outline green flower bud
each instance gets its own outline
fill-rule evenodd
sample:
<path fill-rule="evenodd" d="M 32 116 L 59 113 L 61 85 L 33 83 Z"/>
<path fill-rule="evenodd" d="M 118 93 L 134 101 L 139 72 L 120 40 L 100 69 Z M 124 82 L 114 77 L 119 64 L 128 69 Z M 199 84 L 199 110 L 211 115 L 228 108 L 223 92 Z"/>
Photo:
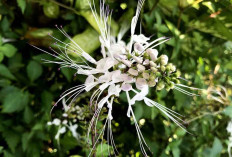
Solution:
<path fill-rule="evenodd" d="M 163 81 L 159 81 L 157 85 L 157 90 L 161 90 L 165 87 L 165 83 Z"/>
<path fill-rule="evenodd" d="M 165 89 L 168 91 L 170 91 L 171 87 L 170 89 L 170 86 L 165 86 Z"/>
<path fill-rule="evenodd" d="M 154 81 L 156 79 L 156 75 L 153 73 L 151 73 L 149 79 L 149 80 Z"/>
<path fill-rule="evenodd" d="M 145 79 L 149 79 L 150 76 L 148 72 L 144 71 L 142 74 L 142 77 Z"/>
<path fill-rule="evenodd" d="M 173 84 L 175 83 L 171 83 L 170 86 L 171 89 L 173 89 L 175 85 Z"/>
<path fill-rule="evenodd" d="M 168 62 L 168 56 L 166 55 L 161 55 L 160 57 L 160 61 L 161 65 L 166 65 Z"/>
<path fill-rule="evenodd" d="M 157 64 L 152 61 L 149 62 L 151 67 L 155 67 L 156 69 L 157 65 Z"/>
<path fill-rule="evenodd" d="M 159 72 L 157 72 L 155 73 L 157 77 L 161 77 L 163 75 Z"/>
<path fill-rule="evenodd" d="M 161 70 L 163 73 L 166 69 L 165 66 L 161 66 Z"/>
<path fill-rule="evenodd" d="M 176 76 L 179 77 L 181 76 L 181 73 L 178 69 L 176 72 Z"/>
<path fill-rule="evenodd" d="M 172 64 L 171 65 L 170 70 L 173 72 L 177 71 L 176 70 L 176 66 Z"/>
<path fill-rule="evenodd" d="M 132 58 L 131 53 L 130 55 L 128 52 L 127 57 L 128 60 Z"/>
<path fill-rule="evenodd" d="M 172 78 L 172 82 L 176 83 L 174 84 L 179 84 L 180 82 L 178 79 L 174 78 Z"/>
<path fill-rule="evenodd" d="M 150 58 L 148 53 L 146 51 L 143 56 L 145 61 L 145 59 L 149 59 Z"/>
<path fill-rule="evenodd" d="M 152 72 L 156 73 L 158 70 L 156 68 L 152 67 L 151 68 Z"/>
<path fill-rule="evenodd" d="M 154 87 L 156 84 L 155 80 L 151 81 L 148 82 L 149 87 Z"/>

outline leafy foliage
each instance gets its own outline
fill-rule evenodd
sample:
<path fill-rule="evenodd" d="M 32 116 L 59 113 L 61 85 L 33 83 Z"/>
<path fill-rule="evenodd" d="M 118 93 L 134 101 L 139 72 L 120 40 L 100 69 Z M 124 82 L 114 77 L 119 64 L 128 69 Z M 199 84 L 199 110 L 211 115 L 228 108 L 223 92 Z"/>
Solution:
<path fill-rule="evenodd" d="M 54 41 L 48 36 L 48 32 L 63 41 L 67 40 L 54 26 L 55 24 L 62 25 L 65 31 L 87 52 L 98 60 L 100 54 L 98 35 L 99 30 L 89 9 L 87 1 L 63 0 L 59 1 L 51 0 L 20 0 L 12 1 L 0 0 L 0 111 L 0 156 L 8 157 L 43 156 L 70 156 L 74 157 L 87 156 L 92 146 L 86 142 L 86 134 L 92 111 L 88 106 L 90 93 L 85 93 L 79 96 L 75 103 L 83 112 L 81 116 L 76 113 L 68 113 L 67 119 L 77 124 L 78 138 L 74 138 L 72 133 L 69 129 L 65 134 L 60 134 L 59 142 L 55 138 L 58 130 L 57 126 L 48 126 L 46 123 L 57 117 L 64 121 L 62 104 L 58 105 L 50 114 L 54 101 L 58 100 L 61 92 L 83 82 L 83 77 L 74 75 L 75 71 L 65 68 L 59 69 L 57 65 L 43 64 L 42 59 L 52 59 L 48 55 L 31 47 L 30 44 L 47 50 Z M 170 156 L 178 157 L 183 156 L 212 157 L 227 156 L 227 145 L 229 136 L 226 130 L 226 126 L 232 116 L 232 61 L 232 34 L 231 30 L 232 24 L 232 1 L 208 1 L 180 0 L 176 1 L 168 0 L 147 0 L 141 14 L 141 30 L 147 36 L 153 34 L 152 40 L 165 35 L 173 38 L 169 41 L 157 47 L 160 53 L 168 55 L 182 72 L 182 78 L 189 80 L 183 83 L 207 90 L 199 97 L 189 97 L 176 91 L 171 92 L 150 90 L 149 96 L 158 102 L 182 114 L 186 123 L 187 129 L 191 134 L 187 133 L 175 125 L 167 118 L 162 115 L 157 109 L 148 107 L 141 103 L 134 104 L 135 114 L 145 138 L 153 153 L 151 156 L 159 156 L 163 157 Z M 125 102 L 126 97 L 122 94 L 119 99 L 115 101 L 113 116 L 113 131 L 116 144 L 121 156 L 141 156 L 139 145 L 132 121 L 128 121 L 126 116 L 127 106 Z M 113 30 L 116 34 L 122 24 L 130 21 L 136 8 L 137 1 L 111 0 L 107 2 L 114 11 L 112 19 Z M 106 156 L 108 152 L 108 145 L 104 139 L 102 146 L 98 144 L 95 151 L 97 156 Z M 105 116 L 104 110 L 97 127 L 103 126 Z M 69 52 L 72 58 L 80 60 L 73 52 Z M 54 44 L 52 48 L 58 48 Z M 136 32 L 140 31 L 139 26 Z M 99 7 L 98 0 L 96 3 Z"/>

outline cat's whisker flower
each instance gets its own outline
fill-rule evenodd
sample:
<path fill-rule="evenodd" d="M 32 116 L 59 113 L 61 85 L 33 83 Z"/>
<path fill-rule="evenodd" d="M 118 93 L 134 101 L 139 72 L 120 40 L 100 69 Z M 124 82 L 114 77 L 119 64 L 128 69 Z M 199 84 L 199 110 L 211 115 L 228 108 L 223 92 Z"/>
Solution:
<path fill-rule="evenodd" d="M 87 133 L 88 142 L 91 130 L 95 133 L 97 132 L 97 124 L 103 107 L 108 108 L 108 114 L 102 129 L 95 142 L 91 142 L 93 146 L 89 155 L 90 157 L 100 138 L 103 137 L 106 128 L 107 126 L 107 140 L 108 144 L 113 146 L 113 151 L 117 151 L 113 138 L 111 125 L 113 117 L 112 115 L 113 109 L 113 100 L 118 97 L 122 92 L 126 92 L 128 104 L 127 116 L 133 119 L 137 133 L 141 150 L 144 156 L 148 156 L 145 150 L 150 150 L 146 143 L 135 117 L 132 106 L 136 104 L 137 101 L 144 101 L 147 106 L 151 107 L 155 107 L 180 127 L 185 130 L 185 122 L 180 117 L 182 115 L 152 100 L 147 97 L 150 88 L 156 89 L 158 91 L 165 89 L 168 91 L 174 89 L 187 95 L 192 96 L 199 96 L 198 94 L 192 93 L 186 90 L 201 91 L 200 89 L 180 84 L 180 80 L 184 79 L 180 77 L 180 73 L 176 68 L 176 66 L 169 62 L 169 59 L 167 55 L 160 55 L 157 49 L 153 48 L 171 39 L 167 37 L 161 37 L 153 41 L 142 34 L 135 34 L 135 30 L 141 10 L 145 0 L 138 0 L 138 3 L 136 13 L 131 22 L 131 37 L 129 43 L 122 41 L 123 36 L 129 27 L 123 27 L 117 37 L 112 36 L 110 27 L 112 11 L 106 6 L 104 0 L 100 0 L 100 17 L 98 14 L 93 0 L 89 0 L 90 8 L 98 26 L 100 34 L 99 38 L 101 45 L 102 58 L 97 60 L 84 51 L 65 31 L 62 27 L 56 26 L 59 31 L 70 40 L 69 44 L 64 42 L 51 35 L 48 35 L 55 40 L 54 48 L 49 48 L 53 53 L 41 49 L 32 45 L 33 47 L 50 55 L 57 59 L 54 61 L 43 59 L 47 63 L 61 64 L 61 68 L 66 67 L 72 68 L 76 70 L 76 74 L 86 76 L 85 83 L 71 88 L 62 93 L 60 97 L 52 109 L 61 101 L 65 99 L 65 104 L 71 105 L 79 94 L 84 91 L 93 93 L 90 99 L 90 108 L 94 103 L 95 112 L 90 122 Z M 71 59 L 69 55 L 70 51 L 74 53 L 83 61 L 78 62 Z M 136 94 L 130 98 L 130 93 Z M 110 148 L 108 148 L 109 154 L 110 152 Z M 55 50 L 58 49 L 60 53 Z"/>

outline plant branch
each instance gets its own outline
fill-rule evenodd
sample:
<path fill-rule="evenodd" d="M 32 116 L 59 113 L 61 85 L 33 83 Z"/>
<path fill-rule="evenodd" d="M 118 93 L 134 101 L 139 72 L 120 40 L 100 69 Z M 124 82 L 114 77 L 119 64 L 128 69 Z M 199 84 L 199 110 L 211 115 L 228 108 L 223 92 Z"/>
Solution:
<path fill-rule="evenodd" d="M 77 14 L 80 15 L 80 13 L 75 9 L 71 7 L 65 5 L 61 3 L 54 0 L 48 0 L 50 1 L 55 4 L 56 4 L 61 7 L 65 8 L 72 11 Z"/>
<path fill-rule="evenodd" d="M 214 112 L 211 112 L 213 113 L 207 112 L 192 119 L 188 120 L 187 119 L 187 123 L 190 123 L 194 121 L 209 115 L 210 116 L 215 116 L 223 112 L 224 111 L 218 111 Z"/>

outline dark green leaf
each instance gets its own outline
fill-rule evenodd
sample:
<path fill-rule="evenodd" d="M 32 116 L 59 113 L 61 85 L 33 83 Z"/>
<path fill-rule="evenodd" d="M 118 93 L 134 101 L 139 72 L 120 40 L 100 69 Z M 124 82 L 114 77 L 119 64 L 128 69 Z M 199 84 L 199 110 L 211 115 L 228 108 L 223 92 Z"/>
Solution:
<path fill-rule="evenodd" d="M 4 58 L 4 55 L 1 51 L 0 54 L 0 61 L 1 63 Z"/>
<path fill-rule="evenodd" d="M 4 99 L 3 104 L 3 108 L 2 112 L 7 113 L 12 113 L 14 112 L 23 110 L 26 105 L 28 104 L 29 98 L 29 94 L 26 92 L 24 93 L 20 91 L 16 91 L 12 93 L 8 93 L 6 97 Z"/>
<path fill-rule="evenodd" d="M 1 64 L 0 65 L 0 76 L 2 76 L 8 78 L 12 80 L 16 80 L 16 78 L 14 76 L 5 65 Z"/>
<path fill-rule="evenodd" d="M 10 148 L 12 152 L 15 152 L 15 149 L 20 140 L 20 135 L 9 130 L 10 131 L 3 132 L 2 134 L 7 143 Z"/>
<path fill-rule="evenodd" d="M 32 110 L 28 107 L 26 107 L 24 111 L 24 120 L 26 123 L 30 123 L 33 119 L 33 114 Z"/>
<path fill-rule="evenodd" d="M 27 74 L 29 78 L 32 82 L 34 81 L 40 77 L 42 73 L 42 68 L 41 64 L 40 64 L 35 61 L 30 61 L 27 67 Z"/>
<path fill-rule="evenodd" d="M 65 77 L 68 81 L 69 82 L 71 82 L 72 78 L 73 78 L 74 74 L 75 73 L 73 69 L 67 68 L 61 68 L 61 72 L 63 73 Z"/>

